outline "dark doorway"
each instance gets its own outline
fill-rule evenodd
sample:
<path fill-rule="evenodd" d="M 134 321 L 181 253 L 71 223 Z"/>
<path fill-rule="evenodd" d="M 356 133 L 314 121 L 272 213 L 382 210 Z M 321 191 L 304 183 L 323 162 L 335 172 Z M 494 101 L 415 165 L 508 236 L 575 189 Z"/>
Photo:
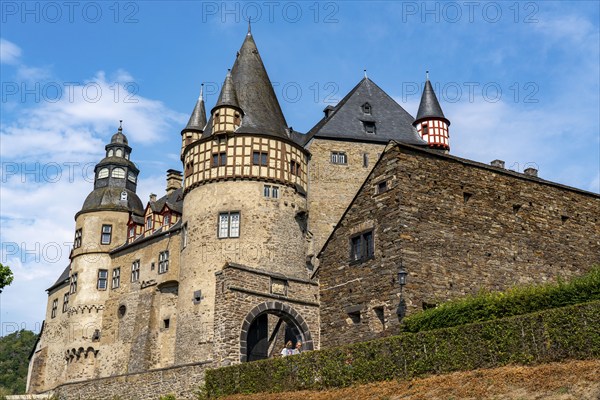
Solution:
<path fill-rule="evenodd" d="M 247 338 L 248 345 L 247 349 L 248 349 L 247 357 L 248 361 L 254 361 L 268 358 L 268 317 L 266 313 L 257 317 L 250 326 L 248 333 L 248 340 Z"/>

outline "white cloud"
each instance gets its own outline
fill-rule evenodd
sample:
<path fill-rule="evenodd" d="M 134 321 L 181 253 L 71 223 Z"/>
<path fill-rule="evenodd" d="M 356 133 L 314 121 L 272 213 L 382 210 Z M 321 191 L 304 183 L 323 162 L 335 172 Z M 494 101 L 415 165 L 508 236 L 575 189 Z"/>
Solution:
<path fill-rule="evenodd" d="M 48 68 L 29 67 L 19 63 L 20 49 L 12 43 L 2 40 L 2 63 L 9 61 L 18 64 L 15 76 L 25 81 L 38 81 L 39 91 L 24 98 L 19 92 L 3 104 L 3 116 L 0 132 L 2 166 L 1 175 L 1 225 L 2 261 L 13 269 L 15 281 L 2 292 L 2 333 L 6 333 L 6 323 L 25 323 L 28 329 L 34 329 L 36 323 L 43 319 L 47 297 L 44 290 L 52 285 L 69 262 L 69 254 L 74 232 L 74 216 L 93 187 L 93 166 L 104 156 L 104 146 L 117 129 L 120 118 L 130 143 L 140 149 L 147 145 L 155 146 L 170 136 L 174 126 L 180 126 L 186 122 L 188 116 L 174 111 L 161 102 L 140 95 L 140 90 L 133 76 L 121 69 L 109 74 L 99 71 L 91 78 L 81 82 L 69 83 L 53 79 Z M 138 194 L 145 205 L 149 194 L 165 188 L 165 176 L 150 176 L 146 178 L 140 177 Z"/>
<path fill-rule="evenodd" d="M 0 64 L 16 64 L 19 60 L 22 53 L 21 49 L 15 44 L 5 39 L 0 38 Z"/>

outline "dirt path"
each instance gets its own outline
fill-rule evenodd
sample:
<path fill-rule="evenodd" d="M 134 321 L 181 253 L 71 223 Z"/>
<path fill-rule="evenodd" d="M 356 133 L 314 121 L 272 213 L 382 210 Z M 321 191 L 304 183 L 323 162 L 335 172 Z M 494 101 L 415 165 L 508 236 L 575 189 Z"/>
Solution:
<path fill-rule="evenodd" d="M 588 360 L 546 364 L 532 367 L 510 366 L 495 369 L 460 372 L 398 382 L 383 382 L 342 389 L 319 392 L 309 391 L 279 393 L 275 394 L 239 395 L 222 398 L 226 400 L 321 400 L 344 399 L 371 400 L 480 400 L 484 399 L 507 400 L 600 400 L 600 360 Z"/>

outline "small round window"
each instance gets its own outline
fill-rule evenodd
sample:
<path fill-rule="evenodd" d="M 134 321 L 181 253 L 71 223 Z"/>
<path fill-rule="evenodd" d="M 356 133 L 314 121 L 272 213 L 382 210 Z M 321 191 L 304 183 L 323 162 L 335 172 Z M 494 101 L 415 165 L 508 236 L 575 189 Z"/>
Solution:
<path fill-rule="evenodd" d="M 127 309 L 125 305 L 120 305 L 118 309 L 118 315 L 119 317 L 123 317 L 126 313 Z"/>

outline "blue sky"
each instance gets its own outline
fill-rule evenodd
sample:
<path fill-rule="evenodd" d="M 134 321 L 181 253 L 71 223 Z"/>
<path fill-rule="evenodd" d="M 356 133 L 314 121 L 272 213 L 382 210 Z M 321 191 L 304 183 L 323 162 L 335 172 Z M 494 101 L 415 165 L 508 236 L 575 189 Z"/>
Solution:
<path fill-rule="evenodd" d="M 507 167 L 520 171 L 529 166 L 537 167 L 542 178 L 594 192 L 600 192 L 600 3 L 595 1 L 443 2 L 310 1 L 238 2 L 149 1 L 133 2 L 37 2 L 3 1 L 1 5 L 1 98 L 0 152 L 2 159 L 1 222 L 2 262 L 11 266 L 17 279 L 0 295 L 1 336 L 20 328 L 38 330 L 44 315 L 47 289 L 67 264 L 74 230 L 74 216 L 92 188 L 93 164 L 102 158 L 105 146 L 121 120 L 133 150 L 132 159 L 141 169 L 138 193 L 145 203 L 150 193 L 164 194 L 166 169 L 181 169 L 179 158 L 180 132 L 194 107 L 201 83 L 205 83 L 207 110 L 214 106 L 221 85 L 247 32 L 246 18 L 252 18 L 254 36 L 289 125 L 305 133 L 321 118 L 323 108 L 340 100 L 363 76 L 363 71 L 414 116 L 427 69 L 450 125 L 451 154 L 487 163 L 496 158 L 505 160 Z"/>

